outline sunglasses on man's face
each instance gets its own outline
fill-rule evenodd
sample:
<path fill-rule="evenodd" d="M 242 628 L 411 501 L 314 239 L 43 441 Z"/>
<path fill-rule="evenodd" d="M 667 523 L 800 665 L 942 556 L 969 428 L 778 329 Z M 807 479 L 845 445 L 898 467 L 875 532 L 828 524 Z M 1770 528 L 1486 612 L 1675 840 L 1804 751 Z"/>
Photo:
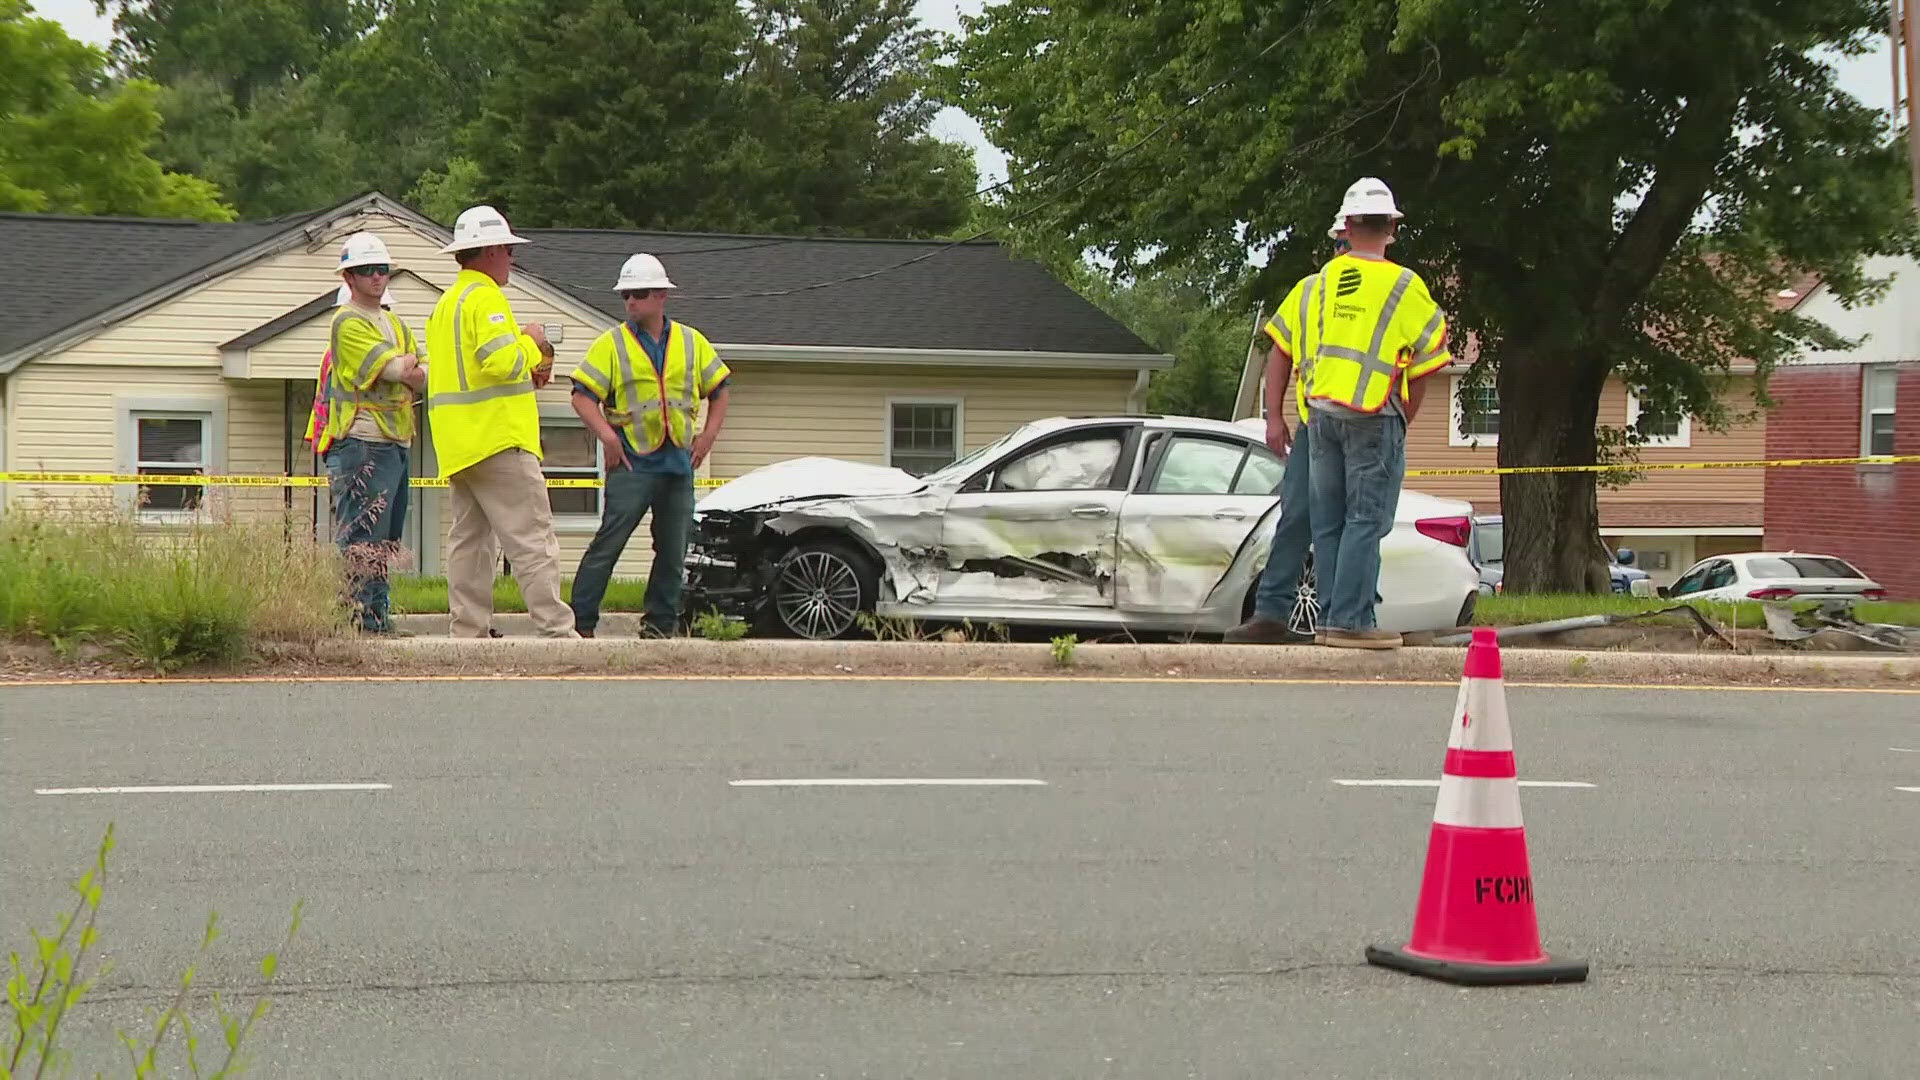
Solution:
<path fill-rule="evenodd" d="M 352 267 L 349 271 L 358 277 L 367 277 L 390 274 L 390 266 L 386 264 L 377 264 Z"/>

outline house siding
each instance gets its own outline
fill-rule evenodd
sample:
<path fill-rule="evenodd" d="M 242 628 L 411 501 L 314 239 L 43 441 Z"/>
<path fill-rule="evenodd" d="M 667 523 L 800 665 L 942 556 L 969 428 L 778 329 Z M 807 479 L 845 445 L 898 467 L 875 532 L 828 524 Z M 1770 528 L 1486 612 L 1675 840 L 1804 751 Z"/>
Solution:
<path fill-rule="evenodd" d="M 1815 551 L 1844 557 L 1900 598 L 1920 598 L 1920 475 L 1920 465 L 1859 465 L 1768 469 L 1765 486 L 1765 541 L 1768 548 Z M 1864 370 L 1858 363 L 1795 366 L 1775 373 L 1771 391 L 1779 403 L 1769 418 L 1767 445 L 1768 458 L 1852 457 L 1860 454 Z M 1920 455 L 1920 363 L 1908 362 L 1897 366 L 1894 454 Z"/>
<path fill-rule="evenodd" d="M 1763 469 L 1650 472 L 1622 488 L 1602 488 L 1598 496 L 1602 525 L 1619 527 L 1628 507 L 1634 507 L 1632 527 L 1647 527 L 1649 511 L 1657 518 L 1659 503 L 1686 503 L 1690 514 L 1698 512 L 1697 503 L 1725 504 L 1731 517 L 1756 515 L 1764 494 Z M 1450 445 L 1452 372 L 1439 373 L 1407 435 L 1407 468 L 1491 468 L 1498 465 L 1496 446 L 1463 447 Z M 1733 423 L 1725 432 L 1707 431 L 1697 422 L 1692 425 L 1689 446 L 1643 446 L 1638 457 L 1645 464 L 1758 460 L 1766 447 L 1767 420 L 1758 417 Z M 1468 477 L 1410 477 L 1407 486 L 1433 495 L 1471 501 L 1479 513 L 1499 513 L 1499 477 Z M 1609 380 L 1602 392 L 1598 416 L 1600 425 L 1625 426 L 1629 421 L 1629 392 L 1620 380 Z M 1721 391 L 1718 399 L 1736 416 L 1755 411 L 1752 377 L 1734 376 Z M 1682 515 L 1659 524 L 1690 530 L 1696 524 Z"/>

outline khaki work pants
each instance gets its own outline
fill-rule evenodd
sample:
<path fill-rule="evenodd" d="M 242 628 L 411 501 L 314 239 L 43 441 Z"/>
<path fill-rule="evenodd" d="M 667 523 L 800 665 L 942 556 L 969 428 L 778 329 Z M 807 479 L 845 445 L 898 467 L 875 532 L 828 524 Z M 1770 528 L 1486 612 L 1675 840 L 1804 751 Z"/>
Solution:
<path fill-rule="evenodd" d="M 447 543 L 451 637 L 487 637 L 493 609 L 493 583 L 498 554 L 505 553 L 536 630 L 543 637 L 576 637 L 573 612 L 562 597 L 559 553 L 544 476 L 535 456 L 521 448 L 503 450 L 449 477 L 453 517 Z"/>

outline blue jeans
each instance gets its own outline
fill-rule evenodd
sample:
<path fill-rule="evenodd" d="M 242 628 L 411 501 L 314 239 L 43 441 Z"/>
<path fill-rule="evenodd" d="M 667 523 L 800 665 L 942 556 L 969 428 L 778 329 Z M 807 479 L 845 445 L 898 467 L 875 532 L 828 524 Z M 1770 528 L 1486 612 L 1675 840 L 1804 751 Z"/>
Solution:
<path fill-rule="evenodd" d="M 396 444 L 342 437 L 329 450 L 326 456 L 335 540 L 346 558 L 349 588 L 356 620 L 364 630 L 385 631 L 392 628 L 387 564 L 399 553 L 410 495 L 409 448 Z"/>
<path fill-rule="evenodd" d="M 1310 425 L 1297 423 L 1286 463 L 1280 492 L 1281 508 L 1267 561 L 1257 588 L 1254 617 L 1285 621 L 1291 617 L 1312 536 L 1310 480 Z"/>
<path fill-rule="evenodd" d="M 601 524 L 579 564 L 570 596 L 577 630 L 588 631 L 596 628 L 604 595 L 613 571 L 631 535 L 648 511 L 652 511 L 650 530 L 654 555 L 644 599 L 646 629 L 668 635 L 676 629 L 685 575 L 685 560 L 694 502 L 693 474 L 636 471 L 630 467 L 608 473 Z"/>
<path fill-rule="evenodd" d="M 1392 529 L 1405 471 L 1405 420 L 1391 413 L 1346 417 L 1316 411 L 1311 421 L 1311 511 L 1317 585 L 1322 605 L 1323 624 L 1327 629 L 1366 630 L 1375 628 L 1375 607 L 1380 564 L 1380 543 Z"/>

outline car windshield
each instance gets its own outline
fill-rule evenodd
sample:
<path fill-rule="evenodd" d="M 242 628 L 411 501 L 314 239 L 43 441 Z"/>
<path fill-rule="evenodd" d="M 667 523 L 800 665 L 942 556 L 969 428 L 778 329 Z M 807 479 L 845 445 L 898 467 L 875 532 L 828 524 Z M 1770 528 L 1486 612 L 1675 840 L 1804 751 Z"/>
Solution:
<path fill-rule="evenodd" d="M 1747 565 L 1751 577 L 1762 579 L 1821 578 L 1835 578 L 1858 579 L 1864 576 L 1848 563 L 1838 558 L 1814 556 L 1788 556 L 1749 559 Z"/>
<path fill-rule="evenodd" d="M 1483 563 L 1492 563 L 1497 564 L 1503 562 L 1503 522 L 1483 522 L 1476 524 L 1477 542 L 1480 548 L 1480 558 Z"/>
<path fill-rule="evenodd" d="M 1010 443 L 1018 433 L 1017 431 L 1003 436 L 999 439 L 976 450 L 939 469 L 927 474 L 919 479 L 930 484 L 955 479 L 971 470 L 981 461 L 997 453 Z"/>

